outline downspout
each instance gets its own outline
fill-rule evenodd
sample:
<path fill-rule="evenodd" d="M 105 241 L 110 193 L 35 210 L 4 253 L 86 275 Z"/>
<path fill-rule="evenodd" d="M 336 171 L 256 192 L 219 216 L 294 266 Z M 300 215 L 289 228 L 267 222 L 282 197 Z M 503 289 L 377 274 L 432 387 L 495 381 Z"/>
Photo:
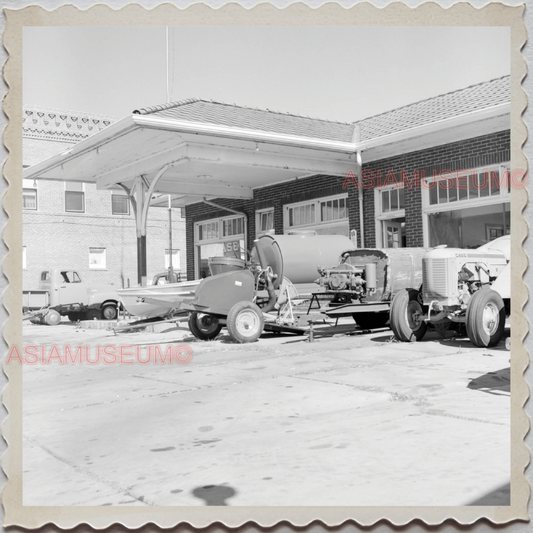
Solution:
<path fill-rule="evenodd" d="M 363 204 L 363 191 L 361 175 L 362 171 L 362 159 L 360 150 L 356 150 L 356 158 L 358 170 L 357 181 L 358 179 L 358 189 L 359 211 L 360 239 L 361 248 L 365 248 L 364 235 L 364 227 Z M 352 139 L 352 143 L 356 145 L 356 146 L 360 144 L 360 140 L 361 135 L 360 126 L 357 124 L 355 124 Z"/>

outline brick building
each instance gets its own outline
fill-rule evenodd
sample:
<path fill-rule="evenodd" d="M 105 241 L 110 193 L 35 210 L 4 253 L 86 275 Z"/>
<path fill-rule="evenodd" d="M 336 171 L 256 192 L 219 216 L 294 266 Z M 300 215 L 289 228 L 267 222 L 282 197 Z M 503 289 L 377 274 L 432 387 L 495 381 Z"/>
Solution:
<path fill-rule="evenodd" d="M 87 282 L 113 283 L 117 286 L 137 285 L 136 228 L 131 206 L 123 189 L 97 190 L 96 184 L 34 179 L 24 179 L 23 186 L 23 282 L 25 288 L 37 288 L 40 270 L 45 268 L 66 267 L 76 269 Z M 79 142 L 111 125 L 115 118 L 25 106 L 23 113 L 23 166 L 29 167 L 65 151 Z M 151 206 L 148 217 L 148 267 L 149 277 L 167 268 L 169 259 L 168 210 Z M 172 209 L 173 243 L 173 266 L 176 271 L 186 273 L 185 226 L 180 209 Z"/>
<path fill-rule="evenodd" d="M 216 204 L 242 212 L 247 221 L 237 225 L 240 233 L 226 236 L 223 225 L 239 216 L 199 202 L 186 207 L 188 276 L 197 277 L 206 271 L 208 256 L 227 254 L 227 243 L 240 241 L 240 249 L 249 248 L 257 236 L 267 232 L 276 234 L 311 230 L 321 234 L 343 234 L 354 237 L 359 246 L 371 247 L 432 246 L 443 244 L 460 247 L 476 247 L 496 237 L 510 232 L 510 180 L 506 180 L 510 166 L 510 76 L 504 77 L 432 98 L 363 120 L 344 128 L 341 133 L 348 142 L 357 129 L 362 153 L 361 182 L 351 172 L 345 176 L 313 175 L 273 185 L 253 188 L 253 200 L 217 199 Z M 263 111 L 264 116 L 258 117 L 255 127 L 264 128 L 272 124 L 271 112 Z M 296 127 L 302 118 L 285 115 Z M 359 192 L 363 194 L 363 217 L 360 216 Z M 234 117 L 243 116 L 242 108 L 234 107 Z M 323 127 L 323 121 L 314 120 Z"/>
<path fill-rule="evenodd" d="M 119 185 L 136 192 L 136 201 L 147 203 L 154 193 L 173 195 L 173 205 L 185 208 L 187 279 L 208 275 L 208 258 L 221 255 L 244 258 L 259 235 L 304 232 L 347 235 L 359 247 L 447 246 L 476 247 L 510 231 L 510 153 L 510 76 L 505 76 L 351 123 L 341 123 L 196 99 L 191 99 L 139 110 L 81 142 L 71 152 L 50 159 L 24 171 L 25 178 L 43 178 L 76 184 L 94 182 L 102 189 L 115 189 Z M 117 267 L 124 270 L 135 263 L 133 241 L 117 240 L 116 253 L 130 254 Z M 139 257 L 143 257 L 143 222 L 137 222 Z M 152 240 L 148 234 L 148 260 L 153 261 Z M 99 245 L 85 243 L 83 249 Z"/>

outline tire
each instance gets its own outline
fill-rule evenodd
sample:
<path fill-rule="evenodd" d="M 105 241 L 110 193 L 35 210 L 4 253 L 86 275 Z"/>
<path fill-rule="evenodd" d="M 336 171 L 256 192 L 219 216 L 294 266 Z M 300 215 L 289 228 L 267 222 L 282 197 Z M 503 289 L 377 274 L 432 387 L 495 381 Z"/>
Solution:
<path fill-rule="evenodd" d="M 74 312 L 72 313 L 68 313 L 68 317 L 69 321 L 74 322 L 74 323 L 82 319 L 82 313 L 78 313 Z"/>
<path fill-rule="evenodd" d="M 59 324 L 61 320 L 61 316 L 58 312 L 54 310 L 50 310 L 43 318 L 43 322 L 47 325 L 54 326 Z"/>
<path fill-rule="evenodd" d="M 85 319 L 88 320 L 100 320 L 102 317 L 101 310 L 99 309 L 91 308 L 86 311 L 85 315 Z"/>
<path fill-rule="evenodd" d="M 189 315 L 188 324 L 190 330 L 196 338 L 207 341 L 215 339 L 221 331 L 222 327 L 219 323 L 217 318 L 207 314 L 194 312 Z"/>
<path fill-rule="evenodd" d="M 255 342 L 261 335 L 263 331 L 264 321 L 262 312 L 258 306 L 251 302 L 247 301 L 243 301 L 234 305 L 230 310 L 227 317 L 227 328 L 232 339 L 237 342 L 242 343 L 246 343 Z"/>
<path fill-rule="evenodd" d="M 118 317 L 118 313 L 117 304 L 113 303 L 106 303 L 108 304 L 104 304 L 101 308 L 101 316 L 103 320 L 114 320 Z"/>
<path fill-rule="evenodd" d="M 352 315 L 354 320 L 359 327 L 363 329 L 369 329 L 380 328 L 384 327 L 389 320 L 389 312 L 366 312 L 364 313 L 355 313 Z"/>
<path fill-rule="evenodd" d="M 420 341 L 424 336 L 427 330 L 427 323 L 419 318 L 423 313 L 422 305 L 419 299 L 421 293 L 414 289 L 404 289 L 395 295 L 391 305 L 390 316 L 390 326 L 397 339 L 404 342 Z"/>
<path fill-rule="evenodd" d="M 503 335 L 505 324 L 506 313 L 504 303 L 498 292 L 488 288 L 484 288 L 475 292 L 467 308 L 466 315 L 466 324 L 467 334 L 472 343 L 479 347 L 489 347 L 494 346 L 499 343 Z"/>

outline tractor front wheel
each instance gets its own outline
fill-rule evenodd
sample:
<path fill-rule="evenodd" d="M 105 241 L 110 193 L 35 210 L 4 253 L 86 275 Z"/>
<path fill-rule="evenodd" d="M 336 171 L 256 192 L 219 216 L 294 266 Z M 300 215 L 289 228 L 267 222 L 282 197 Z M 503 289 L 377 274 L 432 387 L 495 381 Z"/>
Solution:
<path fill-rule="evenodd" d="M 475 292 L 467 308 L 466 315 L 466 327 L 468 336 L 473 344 L 479 347 L 490 347 L 498 344 L 503 335 L 505 325 L 506 313 L 504 303 L 499 293 L 489 288 L 484 288 Z"/>
<path fill-rule="evenodd" d="M 234 305 L 230 310 L 227 317 L 227 328 L 232 339 L 237 342 L 242 343 L 246 343 L 255 342 L 261 335 L 263 331 L 264 321 L 263 315 L 261 309 L 253 303 L 248 301 L 243 301 Z"/>

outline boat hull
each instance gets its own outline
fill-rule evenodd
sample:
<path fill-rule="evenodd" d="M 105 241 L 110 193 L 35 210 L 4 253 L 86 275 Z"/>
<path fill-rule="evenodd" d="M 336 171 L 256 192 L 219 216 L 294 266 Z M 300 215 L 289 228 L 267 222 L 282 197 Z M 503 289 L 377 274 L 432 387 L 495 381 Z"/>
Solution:
<path fill-rule="evenodd" d="M 148 318 L 168 315 L 174 310 L 179 309 L 182 303 L 193 298 L 196 287 L 200 284 L 200 280 L 181 282 L 179 283 L 122 289 L 117 290 L 123 305 L 127 312 L 134 316 Z"/>

